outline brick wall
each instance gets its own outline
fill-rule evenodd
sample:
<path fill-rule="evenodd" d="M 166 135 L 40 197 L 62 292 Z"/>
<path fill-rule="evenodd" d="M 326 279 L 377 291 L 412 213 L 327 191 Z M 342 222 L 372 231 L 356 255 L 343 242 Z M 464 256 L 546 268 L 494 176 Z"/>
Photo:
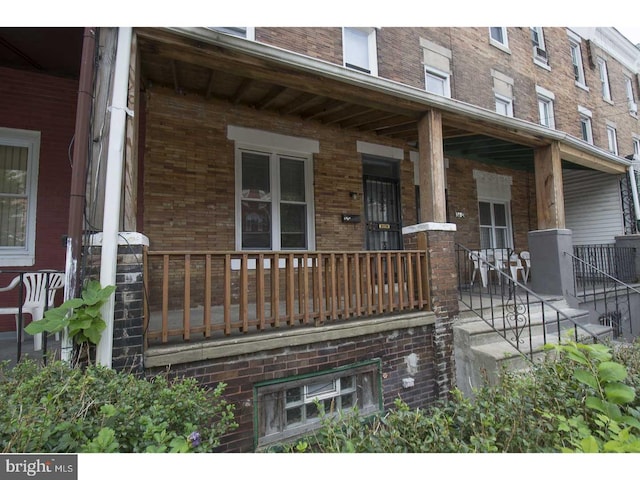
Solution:
<path fill-rule="evenodd" d="M 69 151 L 74 133 L 78 82 L 74 79 L 62 78 L 0 67 L 0 127 L 40 131 L 41 137 L 38 182 L 36 247 L 35 256 L 35 265 L 24 268 L 29 270 L 48 269 L 64 270 L 65 248 L 61 238 L 67 233 L 71 166 Z M 14 330 L 16 325 L 12 317 L 2 316 L 0 320 L 0 331 Z M 3 274 L 0 278 L 0 285 L 5 286 L 14 275 Z M 14 270 L 23 267 L 10 267 Z"/>
<path fill-rule="evenodd" d="M 223 439 L 223 450 L 229 452 L 248 452 L 253 450 L 253 414 L 254 410 L 253 385 L 259 382 L 321 372 L 335 368 L 373 359 L 380 359 L 382 364 L 381 378 L 385 409 L 393 406 L 394 399 L 401 398 L 413 408 L 423 407 L 434 401 L 438 395 L 438 366 L 433 347 L 434 329 L 432 325 L 413 329 L 393 330 L 388 332 L 368 335 L 340 341 L 330 341 L 233 357 L 213 361 L 195 362 L 190 364 L 172 365 L 169 375 L 173 377 L 193 376 L 203 385 L 212 387 L 223 381 L 227 385 L 224 397 L 236 406 L 235 415 L 239 428 Z M 402 379 L 409 376 L 414 377 L 414 387 L 403 388 Z M 409 371 L 409 356 L 417 359 L 417 371 Z M 146 371 L 149 376 L 165 372 L 163 367 Z"/>

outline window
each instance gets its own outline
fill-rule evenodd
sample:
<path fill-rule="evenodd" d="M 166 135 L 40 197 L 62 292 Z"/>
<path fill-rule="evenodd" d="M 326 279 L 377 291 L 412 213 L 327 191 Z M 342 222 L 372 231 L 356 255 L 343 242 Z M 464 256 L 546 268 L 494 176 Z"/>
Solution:
<path fill-rule="evenodd" d="M 506 27 L 489 27 L 490 35 L 490 43 L 493 45 L 498 47 L 502 49 L 508 49 L 508 44 L 507 31 Z"/>
<path fill-rule="evenodd" d="M 634 155 L 633 159 L 636 161 L 640 161 L 640 138 L 632 138 L 633 146 L 633 155 Z"/>
<path fill-rule="evenodd" d="M 476 182 L 478 201 L 480 232 L 480 248 L 509 248 L 513 247 L 511 224 L 511 215 L 510 210 L 512 177 L 478 170 L 473 170 L 473 176 Z"/>
<path fill-rule="evenodd" d="M 349 366 L 311 376 L 300 377 L 258 384 L 254 390 L 254 399 L 257 406 L 256 427 L 254 431 L 257 433 L 256 444 L 261 447 L 308 433 L 321 426 L 322 410 L 327 415 L 335 414 L 340 411 L 356 410 L 360 415 L 368 415 L 382 410 L 380 391 L 380 362 L 376 360 L 364 364 Z"/>
<path fill-rule="evenodd" d="M 572 63 L 574 79 L 577 85 L 584 87 L 586 86 L 585 81 L 584 70 L 582 61 L 582 57 L 580 39 L 572 36 L 569 37 L 571 59 Z"/>
<path fill-rule="evenodd" d="M 544 66 L 548 66 L 548 55 L 545 46 L 543 31 L 542 27 L 531 27 L 530 29 L 533 48 L 533 57 L 535 62 Z"/>
<path fill-rule="evenodd" d="M 208 27 L 213 30 L 214 30 L 231 35 L 251 40 L 255 40 L 255 29 L 252 27 Z"/>
<path fill-rule="evenodd" d="M 343 50 L 344 66 L 353 69 L 372 74 L 377 76 L 377 60 L 376 31 L 372 28 L 349 28 L 345 27 L 343 30 Z"/>
<path fill-rule="evenodd" d="M 35 262 L 36 196 L 39 159 L 40 132 L 0 128 L 0 266 L 32 266 Z"/>
<path fill-rule="evenodd" d="M 629 76 L 624 76 L 626 96 L 627 96 L 628 108 L 631 115 L 637 115 L 638 107 L 635 101 L 635 98 L 633 90 L 632 80 Z"/>
<path fill-rule="evenodd" d="M 306 250 L 315 248 L 314 231 L 312 163 L 312 154 L 319 151 L 317 141 L 238 127 L 229 126 L 228 138 L 236 140 L 236 247 L 240 250 Z"/>
<path fill-rule="evenodd" d="M 599 77 L 601 85 L 601 90 L 603 98 L 610 103 L 612 101 L 609 82 L 607 66 L 606 62 L 603 58 L 598 58 L 597 61 L 599 73 Z"/>
<path fill-rule="evenodd" d="M 618 156 L 617 136 L 616 127 L 612 125 L 607 125 L 606 130 L 607 128 L 608 147 L 609 151 Z"/>
<path fill-rule="evenodd" d="M 450 75 L 428 67 L 425 67 L 425 75 L 426 91 L 432 93 L 447 97 L 451 97 L 450 86 Z"/>
<path fill-rule="evenodd" d="M 592 121 L 592 115 L 591 111 L 583 107 L 579 106 L 578 108 L 580 121 L 581 135 L 582 140 L 590 144 L 593 144 Z"/>
<path fill-rule="evenodd" d="M 496 108 L 496 112 L 506 116 L 513 117 L 513 104 L 512 99 L 500 96 L 501 95 L 496 94 L 495 97 Z"/>
<path fill-rule="evenodd" d="M 553 105 L 555 98 L 553 93 L 541 87 L 536 86 L 536 90 L 538 98 L 539 118 L 541 125 L 554 129 L 555 127 L 555 122 Z"/>
<path fill-rule="evenodd" d="M 505 202 L 479 201 L 480 240 L 480 245 L 481 249 L 494 248 L 507 248 L 511 247 L 511 237 L 509 225 L 509 204 Z"/>

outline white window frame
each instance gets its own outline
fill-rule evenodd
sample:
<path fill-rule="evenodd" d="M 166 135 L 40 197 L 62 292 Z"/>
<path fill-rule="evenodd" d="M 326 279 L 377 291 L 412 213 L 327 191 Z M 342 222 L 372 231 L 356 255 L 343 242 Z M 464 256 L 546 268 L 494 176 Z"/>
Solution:
<path fill-rule="evenodd" d="M 606 124 L 606 128 L 608 143 L 608 149 L 612 154 L 618 155 L 617 131 L 616 126 L 612 124 Z"/>
<path fill-rule="evenodd" d="M 361 27 L 343 27 L 342 30 L 343 56 L 343 66 L 358 71 L 376 76 L 378 75 L 377 46 L 376 33 L 376 29 L 372 27 L 365 28 Z M 352 64 L 349 62 L 347 32 L 350 31 L 356 31 L 367 35 L 367 53 L 368 65 L 366 66 Z"/>
<path fill-rule="evenodd" d="M 536 86 L 539 116 L 540 124 L 549 128 L 554 129 L 556 128 L 555 121 L 554 105 L 555 95 L 550 91 L 539 86 Z"/>
<path fill-rule="evenodd" d="M 495 94 L 496 112 L 504 115 L 509 117 L 513 117 L 514 113 L 513 112 L 513 99 L 504 96 L 499 94 Z M 505 113 L 502 113 L 498 108 L 499 104 L 504 106 Z"/>
<path fill-rule="evenodd" d="M 581 106 L 578 106 L 579 115 L 581 128 L 581 139 L 592 145 L 593 143 L 592 114 L 590 110 L 585 108 Z M 586 127 L 586 138 L 584 138 L 585 132 L 582 127 L 584 124 Z"/>
<path fill-rule="evenodd" d="M 491 207 L 492 223 L 491 240 L 495 246 L 495 222 L 493 204 L 505 204 L 507 248 L 513 248 L 513 231 L 511 219 L 511 189 L 513 182 L 512 177 L 479 170 L 473 170 L 473 177 L 476 182 L 478 217 L 478 223 L 480 219 L 480 203 L 490 203 Z M 482 238 L 482 228 L 490 226 L 479 224 L 479 230 L 480 238 Z"/>
<path fill-rule="evenodd" d="M 536 64 L 546 69 L 550 69 L 549 66 L 548 52 L 547 52 L 545 44 L 543 28 L 541 27 L 530 27 L 531 34 L 532 38 L 533 52 L 533 59 Z M 537 36 L 537 40 L 534 40 L 534 35 Z"/>
<path fill-rule="evenodd" d="M 212 30 L 213 30 L 230 35 L 239 37 L 240 38 L 244 38 L 250 40 L 255 40 L 255 27 L 207 27 Z"/>
<path fill-rule="evenodd" d="M 601 91 L 603 99 L 608 102 L 612 103 L 611 91 L 610 87 L 607 64 L 606 61 L 602 58 L 598 56 L 597 60 L 599 79 L 601 86 Z"/>
<path fill-rule="evenodd" d="M 319 152 L 319 144 L 317 140 L 278 134 L 270 132 L 229 125 L 227 137 L 235 142 L 235 187 L 236 249 L 242 252 L 242 152 L 250 152 L 268 156 L 270 161 L 270 179 L 272 216 L 271 241 L 271 249 L 264 249 L 268 251 L 281 251 L 280 204 L 279 167 L 281 157 L 304 161 L 305 187 L 306 223 L 307 247 L 303 249 L 287 249 L 287 251 L 310 251 L 315 250 L 315 207 L 313 185 L 313 154 Z"/>
<path fill-rule="evenodd" d="M 574 78 L 576 86 L 588 90 L 585 80 L 584 67 L 582 60 L 581 39 L 570 32 L 569 31 L 570 52 L 572 65 L 574 69 Z"/>
<path fill-rule="evenodd" d="M 451 98 L 450 79 L 450 74 L 434 68 L 429 66 L 425 66 L 425 90 L 430 93 L 440 95 L 440 93 L 432 91 L 428 89 L 428 80 L 430 77 L 442 82 L 443 90 L 443 96 Z"/>
<path fill-rule="evenodd" d="M 21 197 L 26 197 L 27 201 L 25 241 L 25 245 L 21 247 L 0 246 L 0 266 L 33 266 L 35 262 L 36 228 L 37 200 L 37 193 L 41 132 L 35 131 L 6 128 L 0 127 L 0 145 L 26 148 L 28 149 L 26 191 Z M 15 196 L 10 194 L 2 194 L 0 197 L 10 197 Z"/>
<path fill-rule="evenodd" d="M 640 137 L 636 137 L 635 134 L 632 139 L 634 161 L 640 161 Z"/>
<path fill-rule="evenodd" d="M 507 27 L 489 27 L 489 40 L 490 44 L 506 52 L 506 53 L 510 53 L 508 41 L 507 31 Z M 493 34 L 493 28 L 500 29 L 502 40 L 495 38 Z"/>
<path fill-rule="evenodd" d="M 633 81 L 629 76 L 625 75 L 624 78 L 625 84 L 625 88 L 627 99 L 627 104 L 629 112 L 632 116 L 637 117 L 638 110 L 638 106 L 636 102 L 633 90 Z"/>

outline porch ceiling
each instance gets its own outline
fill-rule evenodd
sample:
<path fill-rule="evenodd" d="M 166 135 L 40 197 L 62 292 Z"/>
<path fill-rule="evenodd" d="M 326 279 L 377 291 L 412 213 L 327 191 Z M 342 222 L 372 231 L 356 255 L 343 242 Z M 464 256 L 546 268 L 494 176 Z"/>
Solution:
<path fill-rule="evenodd" d="M 250 55 L 219 44 L 211 44 L 167 31 L 137 28 L 142 89 L 157 85 L 169 88 L 182 95 L 197 95 L 205 99 L 216 99 L 262 111 L 295 116 L 327 125 L 400 140 L 413 147 L 417 147 L 418 135 L 417 123 L 429 107 L 424 104 L 399 96 L 381 93 L 354 83 L 330 79 L 290 64 L 279 63 Z M 444 156 L 457 156 L 510 167 L 515 169 L 533 171 L 533 148 L 549 144 L 550 140 L 526 132 L 518 131 L 449 111 L 443 113 Z"/>

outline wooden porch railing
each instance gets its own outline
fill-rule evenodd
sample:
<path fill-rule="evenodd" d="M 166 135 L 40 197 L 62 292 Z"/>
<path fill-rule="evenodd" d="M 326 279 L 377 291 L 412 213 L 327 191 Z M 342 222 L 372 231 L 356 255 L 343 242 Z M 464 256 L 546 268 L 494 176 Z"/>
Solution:
<path fill-rule="evenodd" d="M 149 299 L 145 306 L 145 344 L 163 344 L 207 338 L 221 338 L 226 336 L 298 326 L 318 326 L 326 323 L 395 312 L 426 309 L 429 305 L 425 251 L 407 250 L 401 251 L 335 252 L 223 252 L 201 251 L 145 251 L 145 284 Z"/>

